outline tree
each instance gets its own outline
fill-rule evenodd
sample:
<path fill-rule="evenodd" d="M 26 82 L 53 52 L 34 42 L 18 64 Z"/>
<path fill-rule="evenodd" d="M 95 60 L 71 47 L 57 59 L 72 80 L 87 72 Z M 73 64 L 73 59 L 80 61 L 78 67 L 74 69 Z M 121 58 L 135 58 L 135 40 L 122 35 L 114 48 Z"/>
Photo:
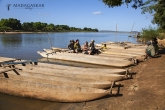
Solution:
<path fill-rule="evenodd" d="M 50 24 L 46 26 L 46 30 L 51 31 L 55 30 L 55 28 L 54 24 L 50 23 L 52 24 Z"/>
<path fill-rule="evenodd" d="M 132 6 L 132 7 L 136 9 L 138 7 L 143 6 L 143 0 L 102 0 L 105 4 L 112 8 L 115 7 L 123 5 L 125 3 L 126 3 L 128 7 L 128 4 L 133 3 Z"/>
<path fill-rule="evenodd" d="M 9 25 L 9 27 L 13 29 L 14 30 L 18 30 L 22 29 L 22 27 L 20 22 L 21 21 L 16 19 L 10 18 L 8 19 Z"/>
<path fill-rule="evenodd" d="M 154 24 L 158 24 L 160 30 L 161 29 L 165 29 L 165 21 L 164 23 L 165 19 L 165 1 L 163 0 L 149 0 L 145 2 L 145 6 L 142 7 L 142 13 L 145 14 L 147 12 L 153 15 L 153 18 L 152 23 Z"/>
<path fill-rule="evenodd" d="M 33 31 L 33 22 L 29 23 L 30 22 L 24 22 L 22 25 L 22 29 L 26 31 Z"/>
<path fill-rule="evenodd" d="M 21 25 L 20 20 L 15 19 L 11 18 L 7 19 L 1 19 L 0 24 L 1 27 L 8 27 L 13 29 L 14 30 L 20 30 L 22 28 Z"/>

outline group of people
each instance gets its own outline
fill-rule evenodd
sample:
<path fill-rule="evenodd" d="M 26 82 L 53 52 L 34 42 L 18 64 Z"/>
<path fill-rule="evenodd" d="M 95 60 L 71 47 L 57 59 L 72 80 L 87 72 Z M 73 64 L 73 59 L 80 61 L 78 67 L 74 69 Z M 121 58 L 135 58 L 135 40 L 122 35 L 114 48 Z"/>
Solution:
<path fill-rule="evenodd" d="M 86 41 L 84 45 L 80 46 L 79 40 L 77 39 L 76 41 L 72 40 L 70 40 L 70 44 L 68 46 L 68 50 L 69 48 L 70 52 L 75 53 L 80 53 L 78 52 L 82 53 L 83 52 L 85 54 L 93 55 L 94 54 L 98 54 L 98 49 L 95 48 L 95 44 L 93 43 L 96 41 L 92 40 L 91 41 L 88 45 L 88 41 Z"/>
<path fill-rule="evenodd" d="M 158 53 L 158 43 L 156 38 L 151 39 L 153 40 L 147 42 L 148 47 L 146 49 L 146 58 L 151 58 L 155 57 Z"/>

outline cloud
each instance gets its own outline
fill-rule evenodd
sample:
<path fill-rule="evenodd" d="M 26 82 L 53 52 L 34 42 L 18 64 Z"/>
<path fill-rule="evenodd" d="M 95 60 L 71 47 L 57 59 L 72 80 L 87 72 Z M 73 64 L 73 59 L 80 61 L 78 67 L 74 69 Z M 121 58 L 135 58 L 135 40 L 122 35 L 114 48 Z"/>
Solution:
<path fill-rule="evenodd" d="M 100 11 L 96 11 L 98 12 L 94 12 L 91 14 L 95 15 L 99 15 L 104 14 Z"/>
<path fill-rule="evenodd" d="M 38 12 L 37 14 L 43 16 L 49 16 L 50 14 Z"/>

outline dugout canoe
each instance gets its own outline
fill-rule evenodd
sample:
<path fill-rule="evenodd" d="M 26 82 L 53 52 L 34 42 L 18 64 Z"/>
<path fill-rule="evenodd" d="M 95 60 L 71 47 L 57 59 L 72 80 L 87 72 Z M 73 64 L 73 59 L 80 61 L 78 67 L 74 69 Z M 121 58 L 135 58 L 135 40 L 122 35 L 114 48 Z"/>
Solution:
<path fill-rule="evenodd" d="M 126 46 L 114 45 L 106 45 L 107 48 L 116 49 L 122 49 L 131 48 L 131 46 Z M 102 44 L 96 44 L 96 47 L 102 47 Z"/>
<path fill-rule="evenodd" d="M 106 59 L 104 58 L 108 59 L 106 58 L 113 60 L 120 60 L 118 61 L 125 60 L 134 61 L 134 58 L 129 58 L 131 57 L 127 58 L 129 57 L 119 57 L 113 56 L 113 59 L 112 57 L 104 56 L 103 56 L 99 54 L 100 55 L 91 55 L 95 57 L 93 58 L 98 58 L 99 57 L 101 59 Z M 59 49 L 57 52 L 56 50 L 58 49 L 52 50 L 54 49 L 43 49 L 45 52 L 49 54 L 49 53 L 60 52 Z M 80 54 L 85 55 L 83 53 L 79 53 L 80 56 Z M 102 52 L 101 50 L 100 52 Z M 63 49 L 62 50 L 63 52 Z M 106 51 L 106 50 L 105 49 L 105 51 Z M 66 52 L 66 51 L 65 50 L 65 52 Z"/>
<path fill-rule="evenodd" d="M 96 55 L 89 55 L 81 53 L 69 53 L 69 51 L 65 52 L 60 52 L 50 49 L 43 49 L 45 53 L 46 52 L 48 54 L 57 53 L 55 52 L 59 53 L 63 53 L 67 55 L 71 55 L 76 57 L 78 54 L 78 56 L 82 56 L 83 57 L 84 55 L 84 58 L 89 58 L 102 59 L 106 59 L 107 61 L 107 59 L 119 61 L 128 60 L 127 58 L 114 58 L 116 57 L 113 58 L 100 56 L 95 54 Z"/>
<path fill-rule="evenodd" d="M 0 57 L 0 65 L 5 62 L 12 62 L 22 60 L 20 59 L 11 58 L 5 57 Z"/>
<path fill-rule="evenodd" d="M 54 68 L 54 72 L 47 71 L 49 72 L 42 71 L 38 69 L 35 70 L 34 68 L 34 71 L 29 69 L 23 69 L 21 73 L 22 73 L 22 75 L 30 77 L 41 78 L 54 80 L 56 79 L 55 76 L 68 77 L 75 78 L 90 79 L 95 80 L 110 81 L 110 82 L 113 81 L 119 81 L 125 79 L 126 77 L 125 75 L 111 74 L 106 74 L 90 73 L 92 74 L 88 73 L 89 74 L 85 73 L 83 75 L 83 73 L 78 71 L 76 72 L 69 72 L 69 70 L 65 69 L 67 70 L 57 70 L 59 69 L 55 70 Z M 20 72 L 20 70 L 17 71 Z M 35 71 L 35 75 L 34 73 Z"/>
<path fill-rule="evenodd" d="M 0 78 L 0 84 L 1 84 L 0 88 L 0 92 L 5 93 L 12 95 L 23 97 L 25 97 L 37 99 L 50 101 L 67 102 L 81 102 L 93 100 L 109 95 L 110 91 L 101 89 L 84 87 L 77 87 L 71 86 L 57 85 L 45 84 L 36 82 L 36 83 L 28 81 L 11 79 L 7 78 Z M 112 91 L 112 95 L 114 92 L 115 91 Z M 116 94 L 116 91 L 115 92 Z"/>
<path fill-rule="evenodd" d="M 132 59 L 135 61 L 137 60 L 141 62 L 142 61 L 144 61 L 145 57 L 144 55 L 138 56 L 126 55 L 116 54 L 102 53 L 98 55 L 102 56 L 113 57 L 123 58 Z"/>
<path fill-rule="evenodd" d="M 24 71 L 33 72 L 39 72 L 54 73 L 65 73 L 70 74 L 68 73 L 79 74 L 88 75 L 88 74 L 92 75 L 96 75 L 111 74 L 125 75 L 131 72 L 128 72 L 131 70 L 127 69 L 116 69 L 100 68 L 86 68 L 80 67 L 66 66 L 54 64 L 42 63 L 39 62 L 38 65 L 31 65 L 31 64 L 24 66 L 16 66 L 18 67 Z"/>
<path fill-rule="evenodd" d="M 68 77 L 54 76 L 50 75 L 50 76 L 54 78 L 49 78 L 49 75 L 45 75 L 47 74 L 42 75 L 42 73 L 38 74 L 36 72 L 32 71 L 28 72 L 16 70 L 14 71 L 8 71 L 2 74 L 1 72 L 0 77 L 3 78 L 7 78 L 19 80 L 22 80 L 37 83 L 35 82 L 46 84 L 57 84 L 69 86 L 86 87 L 97 88 L 101 89 L 110 88 L 112 83 L 113 82 L 108 81 L 104 81 L 92 79 L 75 78 Z M 0 71 L 8 70 L 6 68 L 4 69 L 0 69 Z M 117 85 L 119 85 L 119 83 L 114 83 Z"/>
<path fill-rule="evenodd" d="M 135 51 L 132 51 L 128 49 L 122 49 L 124 50 L 120 49 L 105 49 L 101 51 L 106 51 L 117 52 L 126 53 L 138 55 L 145 55 L 145 49 L 142 50 L 144 51 L 138 51 L 140 52 Z"/>
<path fill-rule="evenodd" d="M 113 51 L 102 51 L 102 53 L 106 54 L 110 54 L 113 55 L 111 54 L 116 55 L 121 55 L 135 57 L 140 56 L 144 56 L 142 55 L 135 54 L 129 53 L 127 53 L 116 51 L 117 52 Z"/>
<path fill-rule="evenodd" d="M 101 57 L 94 55 L 85 55 L 81 53 L 74 53 L 60 52 L 50 53 L 38 51 L 37 53 L 41 55 L 42 57 L 56 59 L 71 61 L 86 63 L 98 65 L 112 66 L 117 67 L 128 67 L 126 66 L 134 65 L 134 61 L 122 58 L 115 58 L 105 57 Z"/>
<path fill-rule="evenodd" d="M 146 48 L 148 46 L 145 44 L 137 44 L 129 42 L 104 42 L 100 43 L 103 45 L 104 44 L 110 45 L 123 46 L 131 46 L 131 48 L 134 47 L 139 47 L 144 48 L 142 47 Z"/>

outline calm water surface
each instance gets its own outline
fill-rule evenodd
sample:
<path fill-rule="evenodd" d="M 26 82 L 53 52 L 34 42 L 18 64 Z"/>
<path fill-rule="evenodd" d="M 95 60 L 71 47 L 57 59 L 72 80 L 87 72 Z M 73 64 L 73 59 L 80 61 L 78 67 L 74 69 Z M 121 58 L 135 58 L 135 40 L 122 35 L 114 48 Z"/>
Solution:
<path fill-rule="evenodd" d="M 97 32 L 99 33 L 93 32 L 68 32 L 66 33 L 56 33 L 40 34 L 0 34 L 0 56 L 7 57 L 17 58 L 21 58 L 27 60 L 35 60 L 42 59 L 42 57 L 36 53 L 38 52 L 36 51 L 42 51 L 44 47 L 45 48 L 50 48 L 51 44 L 55 47 L 66 48 L 70 40 L 74 40 L 78 39 L 80 40 L 80 44 L 83 45 L 86 41 L 90 42 L 93 38 L 95 41 L 95 43 L 99 43 L 109 41 L 115 41 L 120 42 L 127 41 L 131 42 L 136 43 L 136 38 L 128 38 L 129 34 L 123 33 L 125 34 L 117 34 L 108 32 Z M 44 110 L 51 109 L 58 109 L 62 107 L 67 105 L 67 103 L 59 103 L 55 102 L 43 101 L 26 98 L 17 97 L 4 94 L 0 93 L 0 110 L 37 110 L 46 109 Z M 77 64 L 75 64 L 67 62 L 66 63 L 66 64 L 71 66 Z M 61 64 L 66 62 L 61 61 L 56 61 Z M 49 35 L 50 40 L 49 42 L 48 37 Z"/>
<path fill-rule="evenodd" d="M 119 42 L 126 41 L 128 40 L 128 37 L 126 37 L 130 34 L 119 34 L 118 33 L 117 38 L 115 33 L 101 32 L 85 32 L 87 33 L 81 32 L 69 32 L 65 33 L 48 33 L 48 35 L 46 34 L 0 34 L 0 56 L 18 58 L 20 58 L 28 60 L 32 60 L 37 59 L 42 57 L 36 53 L 38 52 L 36 51 L 42 51 L 44 47 L 45 48 L 50 48 L 51 44 L 55 47 L 66 48 L 70 40 L 73 39 L 75 40 L 78 39 L 80 40 L 80 44 L 83 45 L 85 42 L 86 41 L 90 42 L 93 38 L 95 41 L 95 43 L 99 43 L 107 41 L 115 41 Z M 136 39 L 130 37 L 129 40 L 129 42 L 133 42 L 136 43 Z M 50 41 L 47 39 L 50 38 Z M 49 34 L 49 38 L 48 36 Z"/>

